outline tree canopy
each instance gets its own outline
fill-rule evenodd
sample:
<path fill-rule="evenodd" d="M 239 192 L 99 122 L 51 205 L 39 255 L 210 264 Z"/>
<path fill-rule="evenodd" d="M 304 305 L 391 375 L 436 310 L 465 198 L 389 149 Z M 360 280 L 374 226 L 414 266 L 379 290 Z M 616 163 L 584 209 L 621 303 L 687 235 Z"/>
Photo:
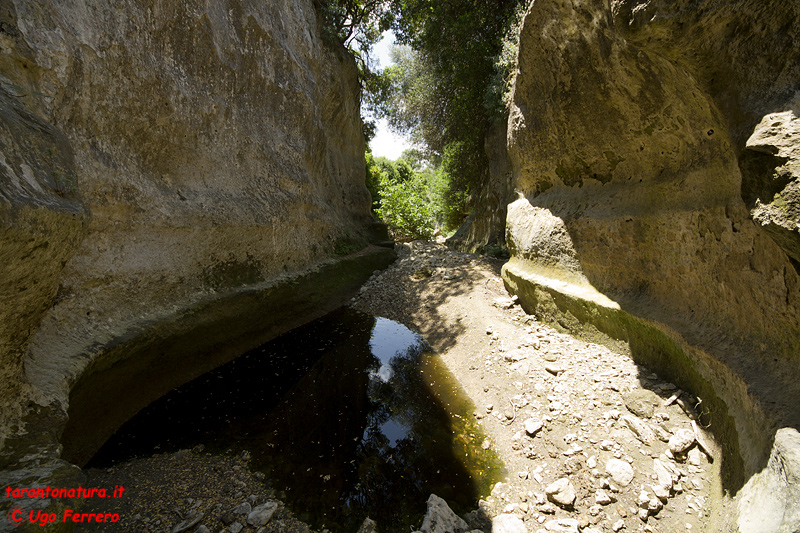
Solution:
<path fill-rule="evenodd" d="M 365 106 L 374 115 L 387 118 L 392 128 L 409 135 L 424 157 L 444 172 L 448 183 L 449 195 L 446 201 L 465 203 L 469 193 L 479 190 L 487 175 L 488 162 L 484 149 L 484 141 L 493 121 L 505 119 L 504 95 L 508 90 L 514 65 L 517 27 L 527 0 L 327 0 L 328 23 L 338 24 L 337 37 L 361 58 Z M 368 50 L 386 29 L 392 29 L 400 46 L 393 50 L 394 65 L 378 72 L 369 69 Z M 446 223 L 456 227 L 467 208 L 463 204 L 448 210 L 453 218 Z"/>

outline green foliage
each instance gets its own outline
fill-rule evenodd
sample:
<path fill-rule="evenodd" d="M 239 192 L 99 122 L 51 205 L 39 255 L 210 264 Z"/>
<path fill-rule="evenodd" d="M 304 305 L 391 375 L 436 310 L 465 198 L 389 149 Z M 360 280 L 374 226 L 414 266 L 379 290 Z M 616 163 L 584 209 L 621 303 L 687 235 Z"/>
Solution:
<path fill-rule="evenodd" d="M 380 204 L 380 194 L 379 192 L 380 184 L 383 174 L 383 170 L 376 161 L 373 155 L 369 150 L 365 154 L 365 165 L 366 169 L 365 184 L 372 197 L 372 207 L 374 211 Z"/>
<path fill-rule="evenodd" d="M 398 160 L 407 164 L 414 172 L 422 170 L 428 167 L 429 163 L 423 152 L 420 149 L 412 148 L 404 151 L 400 156 Z"/>
<path fill-rule="evenodd" d="M 368 110 L 374 108 L 385 96 L 388 86 L 385 78 L 374 72 L 371 63 L 370 50 L 380 39 L 383 32 L 390 28 L 394 15 L 385 0 L 316 0 L 316 9 L 321 16 L 323 38 L 330 43 L 340 43 L 355 60 L 358 69 L 362 100 Z M 375 126 L 373 122 L 364 119 L 364 134 L 367 141 L 374 136 Z"/>
<path fill-rule="evenodd" d="M 322 17 L 323 23 L 323 35 L 326 39 L 340 43 L 349 50 L 357 54 L 366 54 L 372 45 L 379 40 L 382 32 L 388 28 L 392 20 L 391 12 L 385 9 L 387 3 L 383 0 L 317 0 L 317 8 Z"/>
<path fill-rule="evenodd" d="M 501 51 L 493 58 L 494 73 L 487 87 L 485 98 L 485 105 L 495 117 L 505 117 L 510 104 L 511 91 L 517 74 L 517 58 L 519 47 L 519 38 L 522 24 L 527 7 L 527 3 L 520 3 L 515 9 L 508 22 L 506 30 L 501 42 Z"/>
<path fill-rule="evenodd" d="M 456 0 L 437 2 L 430 0 L 392 0 L 391 9 L 395 14 L 393 28 L 400 43 L 410 45 L 417 57 L 412 61 L 398 61 L 403 71 L 401 75 L 409 78 L 396 86 L 408 96 L 403 100 L 407 105 L 401 111 L 414 114 L 416 109 L 425 113 L 418 113 L 424 132 L 424 139 L 430 148 L 440 153 L 452 142 L 460 142 L 482 152 L 483 139 L 497 108 L 486 103 L 486 92 L 496 74 L 495 62 L 505 48 L 504 41 L 518 23 L 521 5 L 529 3 L 521 0 L 496 0 L 492 1 Z"/>
<path fill-rule="evenodd" d="M 418 150 L 408 150 L 395 162 L 382 157 L 375 158 L 369 151 L 366 155 L 366 185 L 373 197 L 373 208 L 376 215 L 389 225 L 396 238 L 403 239 L 430 239 L 445 224 L 446 202 L 449 187 L 446 175 L 423 158 Z"/>
<path fill-rule="evenodd" d="M 488 175 L 488 161 L 484 148 L 485 138 L 493 122 L 504 119 L 507 99 L 516 65 L 517 34 L 526 2 L 522 0 L 496 0 L 492 1 L 456 0 L 437 2 L 430 0 L 390 0 L 390 9 L 394 16 L 393 29 L 398 41 L 404 45 L 394 48 L 392 59 L 396 63 L 379 74 L 381 93 L 373 95 L 373 107 L 385 116 L 393 129 L 409 134 L 416 146 L 424 146 L 427 160 L 439 159 L 441 172 L 445 172 L 449 190 L 443 195 L 444 221 L 448 227 L 459 226 L 467 211 L 470 192 L 480 190 Z"/>
<path fill-rule="evenodd" d="M 467 213 L 470 193 L 479 191 L 486 180 L 488 164 L 483 142 L 493 121 L 503 119 L 516 65 L 517 35 L 527 1 L 519 0 L 317 0 L 327 36 L 343 44 L 355 57 L 359 66 L 364 109 L 373 116 L 387 118 L 393 129 L 410 134 L 413 144 L 423 148 L 394 163 L 367 156 L 367 186 L 373 195 L 373 207 L 397 232 L 428 233 L 427 217 L 432 217 L 447 230 L 458 227 Z M 394 65 L 379 72 L 372 71 L 368 54 L 370 47 L 379 40 L 381 33 L 390 27 L 401 45 L 392 50 Z M 364 136 L 369 140 L 374 133 L 374 125 L 366 123 Z M 407 194 L 407 201 L 400 202 L 399 194 Z M 405 217 L 405 228 L 399 221 Z"/>
<path fill-rule="evenodd" d="M 381 219 L 389 225 L 396 238 L 403 240 L 418 239 L 429 239 L 433 238 L 436 228 L 434 208 L 428 200 L 424 182 L 417 173 L 410 181 L 394 181 L 388 178 L 382 179 L 380 187 L 380 205 L 376 211 Z"/>

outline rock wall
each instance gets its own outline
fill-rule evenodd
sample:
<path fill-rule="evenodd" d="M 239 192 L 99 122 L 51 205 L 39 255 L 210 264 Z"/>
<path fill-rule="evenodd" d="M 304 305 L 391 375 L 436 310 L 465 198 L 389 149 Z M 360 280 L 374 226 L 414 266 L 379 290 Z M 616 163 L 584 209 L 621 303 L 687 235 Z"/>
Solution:
<path fill-rule="evenodd" d="M 505 244 L 505 232 L 506 206 L 513 200 L 512 171 L 506 148 L 506 139 L 507 131 L 505 122 L 493 125 L 486 138 L 484 148 L 488 158 L 489 164 L 485 178 L 470 200 L 474 210 L 451 238 L 447 239 L 447 245 L 453 248 L 471 253 L 476 252 L 499 252 Z"/>
<path fill-rule="evenodd" d="M 358 284 L 391 260 L 392 250 L 370 248 L 343 263 L 337 258 L 365 246 L 371 237 L 370 197 L 365 185 L 357 71 L 353 61 L 340 46 L 323 41 L 321 24 L 312 1 L 223 0 L 147 0 L 52 2 L 8 1 L 0 7 L 0 141 L 4 268 L 3 328 L 0 332 L 3 427 L 17 416 L 11 407 L 32 400 L 50 412 L 66 410 L 71 388 L 88 369 L 97 373 L 144 352 L 150 364 L 173 357 L 161 387 L 172 387 L 243 348 L 320 315 L 341 303 Z M 140 404 L 159 391 L 138 394 L 135 382 L 130 389 Z"/>
<path fill-rule="evenodd" d="M 0 276 L 2 280 L 0 316 L 0 420 L 10 420 L 20 416 L 22 405 L 16 400 L 29 392 L 21 378 L 25 351 L 29 340 L 52 303 L 57 290 L 59 277 L 66 263 L 84 236 L 89 214 L 71 186 L 76 173 L 70 145 L 59 131 L 28 111 L 10 91 L 0 87 L 0 223 Z"/>
<path fill-rule="evenodd" d="M 508 209 L 506 240 L 513 259 L 503 268 L 506 281 L 527 309 L 579 330 L 587 323 L 614 337 L 636 344 L 633 354 L 713 404 L 712 415 L 728 454 L 726 487 L 733 495 L 767 465 L 777 428 L 800 428 L 800 387 L 794 377 L 800 370 L 800 278 L 791 258 L 797 211 L 787 190 L 796 186 L 792 179 L 778 180 L 775 175 L 786 175 L 797 147 L 785 132 L 796 129 L 800 53 L 795 45 L 800 26 L 800 8 L 795 4 L 768 5 L 752 1 L 607 1 L 537 0 L 529 6 L 520 38 L 519 67 L 509 119 L 508 149 L 518 198 Z M 763 214 L 768 200 L 781 209 L 782 217 L 754 223 L 744 199 Z M 751 164 L 753 151 L 768 154 L 774 160 Z M 754 180 L 759 169 L 761 185 L 746 186 Z"/>
<path fill-rule="evenodd" d="M 800 29 L 800 4 L 789 2 L 776 6 L 754 0 L 717 0 L 668 2 L 662 1 L 622 0 L 611 3 L 616 26 L 629 42 L 655 53 L 686 69 L 712 99 L 722 114 L 742 173 L 741 194 L 754 219 L 797 264 L 800 253 L 800 176 L 797 148 L 800 144 L 797 121 L 800 116 L 800 52 L 796 45 Z"/>

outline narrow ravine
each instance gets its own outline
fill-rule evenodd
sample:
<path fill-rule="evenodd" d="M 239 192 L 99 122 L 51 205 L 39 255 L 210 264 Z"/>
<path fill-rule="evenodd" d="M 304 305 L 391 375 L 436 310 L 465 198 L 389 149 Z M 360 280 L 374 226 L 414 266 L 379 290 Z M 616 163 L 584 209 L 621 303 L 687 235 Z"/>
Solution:
<path fill-rule="evenodd" d="M 397 246 L 401 258 L 385 271 L 375 273 L 351 304 L 352 309 L 397 321 L 423 334 L 475 405 L 470 417 L 484 432 L 482 448 L 495 452 L 504 462 L 507 477 L 473 501 L 474 511 L 466 514 L 469 529 L 503 533 L 503 520 L 513 515 L 530 531 L 582 532 L 615 531 L 705 531 L 704 524 L 718 520 L 720 488 L 716 446 L 697 422 L 694 407 L 703 403 L 639 366 L 623 353 L 561 333 L 524 313 L 506 293 L 499 276 L 500 260 L 454 251 L 442 245 L 420 241 Z M 265 479 L 248 451 L 231 448 L 233 455 L 219 456 L 201 446 L 87 471 L 93 486 L 136 485 L 138 490 L 117 501 L 107 500 L 132 528 L 143 531 L 319 531 L 296 518 L 309 512 L 285 504 L 287 486 Z M 251 518 L 257 509 L 273 512 L 266 524 Z M 439 384 L 434 376 L 429 383 L 434 392 Z M 408 504 L 424 510 L 424 500 Z M 394 525 L 377 523 L 380 532 Z"/>

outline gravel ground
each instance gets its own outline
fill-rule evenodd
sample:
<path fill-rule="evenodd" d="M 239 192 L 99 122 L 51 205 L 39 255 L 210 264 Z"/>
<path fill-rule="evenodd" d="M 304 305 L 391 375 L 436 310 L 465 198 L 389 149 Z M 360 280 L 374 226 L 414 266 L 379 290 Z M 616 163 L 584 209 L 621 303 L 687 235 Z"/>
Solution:
<path fill-rule="evenodd" d="M 501 524 L 523 523 L 528 532 L 592 533 L 617 531 L 658 532 L 703 531 L 720 490 L 717 449 L 710 436 L 694 421 L 696 400 L 633 362 L 627 355 L 565 335 L 525 314 L 506 292 L 499 274 L 502 262 L 487 257 L 461 253 L 429 241 L 398 245 L 399 260 L 385 271 L 375 273 L 350 304 L 356 309 L 403 323 L 422 334 L 441 357 L 475 405 L 474 415 L 488 436 L 483 445 L 494 449 L 505 463 L 509 475 L 476 505 L 481 515 L 495 517 L 493 533 L 512 531 Z M 113 527 L 82 528 L 78 531 L 266 532 L 307 532 L 312 530 L 293 516 L 259 472 L 250 472 L 246 451 L 235 457 L 213 456 L 198 449 L 134 460 L 104 470 L 88 470 L 88 487 L 126 486 L 124 497 L 87 500 L 87 511 L 119 513 L 120 521 Z"/>
<path fill-rule="evenodd" d="M 421 333 L 440 354 L 476 406 L 474 416 L 480 420 L 492 446 L 506 463 L 509 474 L 480 505 L 489 516 L 513 514 L 523 521 L 529 531 L 642 531 L 653 532 L 704 531 L 704 525 L 714 521 L 709 515 L 721 493 L 717 462 L 712 462 L 717 449 L 711 437 L 694 420 L 697 400 L 634 362 L 627 355 L 563 334 L 525 314 L 506 292 L 499 272 L 502 262 L 479 256 L 453 251 L 440 244 L 417 242 L 397 246 L 400 258 L 392 267 L 372 277 L 351 304 L 361 310 L 398 321 Z"/>
<path fill-rule="evenodd" d="M 262 474 L 249 470 L 249 453 L 243 452 L 234 458 L 203 453 L 202 448 L 195 449 L 131 460 L 103 470 L 91 469 L 87 471 L 88 486 L 109 488 L 121 485 L 126 489 L 119 498 L 89 499 L 80 512 L 117 513 L 120 521 L 113 524 L 97 524 L 92 527 L 80 527 L 75 531 L 173 532 L 178 533 L 186 531 L 201 533 L 225 531 L 231 533 L 247 532 L 272 533 L 308 533 L 312 530 L 298 519 L 278 500 Z M 260 505 L 267 514 L 274 512 L 263 525 L 265 514 L 256 512 Z"/>

